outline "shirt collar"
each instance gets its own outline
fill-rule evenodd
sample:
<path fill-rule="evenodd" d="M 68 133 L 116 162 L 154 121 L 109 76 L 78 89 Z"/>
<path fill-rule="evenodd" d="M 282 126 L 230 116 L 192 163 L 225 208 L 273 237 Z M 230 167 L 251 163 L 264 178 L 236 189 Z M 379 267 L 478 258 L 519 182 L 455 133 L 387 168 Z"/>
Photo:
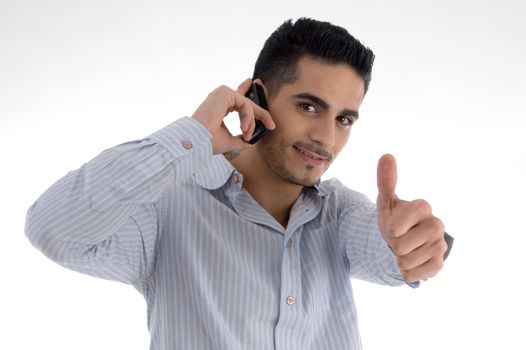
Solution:
<path fill-rule="evenodd" d="M 334 186 L 332 185 L 332 181 L 324 181 L 318 180 L 318 182 L 311 187 L 309 187 L 305 188 L 306 191 L 311 190 L 321 197 L 324 197 L 334 191 Z"/>
<path fill-rule="evenodd" d="M 211 161 L 202 169 L 194 174 L 195 177 L 198 184 L 204 188 L 210 190 L 214 190 L 219 188 L 223 186 L 227 181 L 235 170 L 232 164 L 222 155 L 213 155 Z"/>
<path fill-rule="evenodd" d="M 200 171 L 195 173 L 194 175 L 198 184 L 205 189 L 212 190 L 218 189 L 224 185 L 236 170 L 232 164 L 222 155 L 214 155 L 209 163 Z M 334 191 L 333 181 L 322 181 L 318 180 L 318 182 L 312 186 L 304 189 L 305 193 L 311 193 L 316 194 L 321 197 L 324 197 Z"/>

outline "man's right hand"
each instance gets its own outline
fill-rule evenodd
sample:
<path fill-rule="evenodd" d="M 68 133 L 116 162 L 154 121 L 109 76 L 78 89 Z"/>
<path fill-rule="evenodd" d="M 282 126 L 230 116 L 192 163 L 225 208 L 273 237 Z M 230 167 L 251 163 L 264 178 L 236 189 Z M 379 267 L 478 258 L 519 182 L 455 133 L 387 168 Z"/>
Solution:
<path fill-rule="evenodd" d="M 212 146 L 214 154 L 221 154 L 230 151 L 235 151 L 244 149 L 253 146 L 247 142 L 251 137 L 255 128 L 255 119 L 261 120 L 267 129 L 271 130 L 275 128 L 275 124 L 270 116 L 269 112 L 257 105 L 251 100 L 244 96 L 250 87 L 252 82 L 251 79 L 247 79 L 235 91 L 225 86 L 221 86 L 211 92 L 194 113 L 192 117 L 202 123 L 209 131 L 212 135 Z M 237 111 L 241 117 L 240 127 L 243 135 L 233 136 L 228 130 L 223 120 L 232 111 Z"/>

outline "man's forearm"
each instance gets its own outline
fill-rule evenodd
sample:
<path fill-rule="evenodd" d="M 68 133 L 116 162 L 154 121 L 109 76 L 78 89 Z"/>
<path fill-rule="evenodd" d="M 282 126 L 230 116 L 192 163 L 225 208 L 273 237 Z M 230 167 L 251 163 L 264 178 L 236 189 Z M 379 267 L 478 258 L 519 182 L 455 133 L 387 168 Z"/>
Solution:
<path fill-rule="evenodd" d="M 145 139 L 126 143 L 107 150 L 80 168 L 67 174 L 50 188 L 29 208 L 26 220 L 26 235 L 35 246 L 51 259 L 69 268 L 101 277 L 131 282 L 148 272 L 153 262 L 158 219 L 155 204 L 170 182 L 187 176 L 193 172 L 195 167 L 204 162 L 211 152 L 207 133 L 196 128 L 195 121 L 186 119 L 176 122 Z M 179 138 L 184 138 L 184 142 L 192 143 L 192 147 L 172 144 Z"/>

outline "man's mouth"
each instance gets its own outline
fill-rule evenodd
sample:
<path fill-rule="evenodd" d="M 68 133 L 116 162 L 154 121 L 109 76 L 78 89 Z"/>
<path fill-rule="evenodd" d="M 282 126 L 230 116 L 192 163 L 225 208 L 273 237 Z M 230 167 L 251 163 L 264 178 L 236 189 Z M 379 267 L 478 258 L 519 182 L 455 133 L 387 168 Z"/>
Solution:
<path fill-rule="evenodd" d="M 311 158 L 315 160 L 326 160 L 326 157 L 323 157 L 314 153 L 310 152 L 296 146 L 293 147 L 298 151 L 298 152 L 307 157 Z"/>
<path fill-rule="evenodd" d="M 301 147 L 295 146 L 293 146 L 297 153 L 304 162 L 310 165 L 315 166 L 319 165 L 323 163 L 328 160 L 328 157 L 323 156 L 319 154 L 309 151 Z"/>

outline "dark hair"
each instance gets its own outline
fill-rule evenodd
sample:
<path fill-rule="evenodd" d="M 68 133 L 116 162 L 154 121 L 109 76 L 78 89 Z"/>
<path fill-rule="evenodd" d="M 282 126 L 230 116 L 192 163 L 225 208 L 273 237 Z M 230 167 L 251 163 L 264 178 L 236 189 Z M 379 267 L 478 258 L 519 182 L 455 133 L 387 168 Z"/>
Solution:
<path fill-rule="evenodd" d="M 330 64 L 336 64 L 343 63 L 348 65 L 364 80 L 364 95 L 367 91 L 371 78 L 372 67 L 375 57 L 373 51 L 363 45 L 343 28 L 327 22 L 323 22 L 308 18 L 299 18 L 294 24 L 291 19 L 287 20 L 271 34 L 265 43 L 259 55 L 255 65 L 253 78 L 260 78 L 266 85 L 270 100 L 284 84 L 294 82 L 297 77 L 297 64 L 300 58 L 306 55 L 321 59 Z"/>

